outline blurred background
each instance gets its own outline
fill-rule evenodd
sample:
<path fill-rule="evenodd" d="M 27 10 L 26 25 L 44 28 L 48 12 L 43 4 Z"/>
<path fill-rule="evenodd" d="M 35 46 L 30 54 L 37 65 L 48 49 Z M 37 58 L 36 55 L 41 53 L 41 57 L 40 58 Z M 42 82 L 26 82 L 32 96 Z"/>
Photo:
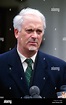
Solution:
<path fill-rule="evenodd" d="M 12 49 L 15 45 L 16 44 L 16 40 L 14 36 L 13 25 L 12 23 L 14 16 L 18 14 L 21 9 L 28 7 L 35 8 L 42 12 L 45 15 L 47 27 L 45 31 L 44 37 L 43 38 L 43 42 L 40 48 L 40 50 L 46 53 L 57 57 L 62 59 L 66 61 L 66 0 L 0 0 L 0 54 Z"/>

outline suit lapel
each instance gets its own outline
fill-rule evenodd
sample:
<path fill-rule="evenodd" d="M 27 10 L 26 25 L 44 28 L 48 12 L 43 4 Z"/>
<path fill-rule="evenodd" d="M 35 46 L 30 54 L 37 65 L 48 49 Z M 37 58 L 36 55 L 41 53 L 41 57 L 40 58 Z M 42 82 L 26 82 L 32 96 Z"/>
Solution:
<path fill-rule="evenodd" d="M 47 64 L 46 60 L 45 55 L 40 52 L 38 52 L 38 55 L 37 55 L 34 69 L 33 78 L 34 76 L 33 81 L 33 85 L 35 85 L 39 87 L 40 89 L 41 92 L 42 90 L 43 89 L 46 82 L 48 78 L 47 68 Z"/>
<path fill-rule="evenodd" d="M 29 91 L 26 81 L 23 69 L 20 59 L 16 51 L 16 50 L 15 48 L 12 52 L 13 54 L 14 55 L 9 57 L 10 61 L 8 64 L 9 70 L 9 75 L 11 76 L 11 80 L 12 78 L 15 82 L 15 83 L 21 92 L 23 92 L 25 95 L 29 93 Z M 11 53 L 11 55 L 12 55 L 12 54 Z"/>

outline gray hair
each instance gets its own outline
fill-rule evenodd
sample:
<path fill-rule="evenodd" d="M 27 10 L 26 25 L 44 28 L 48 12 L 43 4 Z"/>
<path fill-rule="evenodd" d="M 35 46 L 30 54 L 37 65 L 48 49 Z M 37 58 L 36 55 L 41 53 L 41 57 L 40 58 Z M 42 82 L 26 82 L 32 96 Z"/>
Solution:
<path fill-rule="evenodd" d="M 24 20 L 23 16 L 27 14 L 33 14 L 39 16 L 40 16 L 41 20 L 42 19 L 44 27 L 44 31 L 46 27 L 46 23 L 45 16 L 38 10 L 30 8 L 24 8 L 26 9 L 22 9 L 19 13 L 19 14 L 14 17 L 13 22 L 13 26 L 14 28 L 19 30 L 20 32 L 22 28 L 23 19 Z"/>

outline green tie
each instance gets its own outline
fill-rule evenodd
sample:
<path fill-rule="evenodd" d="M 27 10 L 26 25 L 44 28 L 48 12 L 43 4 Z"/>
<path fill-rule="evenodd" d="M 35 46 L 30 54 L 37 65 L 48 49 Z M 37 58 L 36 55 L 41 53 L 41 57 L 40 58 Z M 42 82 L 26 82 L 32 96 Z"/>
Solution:
<path fill-rule="evenodd" d="M 32 59 L 26 59 L 26 63 L 28 64 L 25 75 L 26 75 L 26 77 L 28 85 L 29 87 L 30 81 L 32 70 L 32 61 L 33 63 Z"/>

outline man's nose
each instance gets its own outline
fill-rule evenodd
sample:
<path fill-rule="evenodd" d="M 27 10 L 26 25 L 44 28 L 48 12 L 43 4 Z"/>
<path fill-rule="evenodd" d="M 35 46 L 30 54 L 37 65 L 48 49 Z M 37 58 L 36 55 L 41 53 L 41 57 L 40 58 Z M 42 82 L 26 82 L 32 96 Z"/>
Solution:
<path fill-rule="evenodd" d="M 34 31 L 32 35 L 33 38 L 37 38 L 37 36 L 38 36 L 36 31 Z"/>

